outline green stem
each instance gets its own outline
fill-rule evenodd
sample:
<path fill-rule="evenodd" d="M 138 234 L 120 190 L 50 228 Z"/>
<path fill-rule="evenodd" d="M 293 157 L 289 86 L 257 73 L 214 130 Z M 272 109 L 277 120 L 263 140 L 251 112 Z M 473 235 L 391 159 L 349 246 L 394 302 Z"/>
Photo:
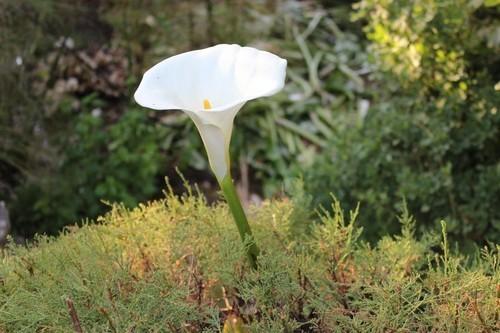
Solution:
<path fill-rule="evenodd" d="M 255 270 L 257 267 L 257 257 L 259 253 L 259 250 L 256 244 L 249 225 L 244 211 L 230 175 L 226 175 L 219 183 L 234 218 L 241 238 L 245 245 L 247 245 L 246 250 L 250 263 Z"/>

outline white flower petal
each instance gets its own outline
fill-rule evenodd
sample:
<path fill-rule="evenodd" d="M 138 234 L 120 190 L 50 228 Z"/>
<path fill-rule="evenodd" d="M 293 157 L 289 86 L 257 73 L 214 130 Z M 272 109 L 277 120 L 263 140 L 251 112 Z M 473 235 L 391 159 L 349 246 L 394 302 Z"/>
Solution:
<path fill-rule="evenodd" d="M 193 80 L 191 76 L 182 73 L 184 67 L 194 65 L 189 63 L 187 58 L 179 56 L 175 56 L 165 60 L 154 66 L 145 73 L 141 82 L 134 96 L 137 103 L 145 107 L 158 110 L 181 109 L 191 100 L 184 91 L 193 91 L 190 87 Z M 198 98 L 195 95 L 192 99 Z"/>
<path fill-rule="evenodd" d="M 199 132 L 206 149 L 209 160 L 210 166 L 219 181 L 221 181 L 229 171 L 229 146 L 231 138 L 234 118 L 244 103 L 235 106 L 222 112 L 214 112 L 208 111 L 198 112 L 186 111 L 195 124 Z"/>
<path fill-rule="evenodd" d="M 221 44 L 216 46 L 200 50 L 183 53 L 164 60 L 151 68 L 145 74 L 134 96 L 135 100 L 142 106 L 158 110 L 180 109 L 188 113 L 197 126 L 206 148 L 211 167 L 220 182 L 229 171 L 229 146 L 233 125 L 234 118 L 246 101 L 264 96 L 270 96 L 283 88 L 285 78 L 287 61 L 273 54 L 250 47 L 243 47 L 236 45 Z M 208 110 L 204 110 L 205 99 L 212 107 Z"/>
<path fill-rule="evenodd" d="M 249 100 L 264 96 L 270 96 L 283 88 L 286 71 L 286 60 L 268 52 L 249 47 L 242 47 L 238 45 L 221 44 L 210 48 L 183 53 L 166 59 L 154 66 L 146 72 L 134 96 L 139 105 L 158 110 L 177 109 L 189 111 L 203 111 L 203 99 L 209 99 L 213 105 L 212 112 L 221 111 Z"/>
<path fill-rule="evenodd" d="M 286 72 L 287 61 L 276 56 L 268 52 L 262 51 L 248 51 L 248 49 L 255 50 L 250 48 L 243 48 L 241 53 L 247 53 L 246 65 L 242 60 L 246 57 L 241 56 L 239 65 L 235 72 L 238 80 L 242 82 L 240 91 L 245 94 L 245 100 L 249 100 L 261 97 L 273 95 L 282 89 L 284 85 Z M 250 78 L 244 78 L 245 68 L 246 66 L 248 72 L 252 72 L 251 74 L 247 74 Z M 252 66 L 248 65 L 251 61 L 255 64 Z M 242 85 L 244 81 L 246 84 Z"/>

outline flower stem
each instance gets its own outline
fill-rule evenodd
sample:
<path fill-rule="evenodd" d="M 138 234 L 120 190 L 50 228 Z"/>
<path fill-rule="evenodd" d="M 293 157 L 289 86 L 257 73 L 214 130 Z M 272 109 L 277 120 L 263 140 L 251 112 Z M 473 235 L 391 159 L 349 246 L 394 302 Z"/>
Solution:
<path fill-rule="evenodd" d="M 230 176 L 226 175 L 219 183 L 234 218 L 242 241 L 247 245 L 246 250 L 251 266 L 255 269 L 257 268 L 257 257 L 259 253 L 259 250 L 256 244 L 246 217 L 232 180 Z"/>

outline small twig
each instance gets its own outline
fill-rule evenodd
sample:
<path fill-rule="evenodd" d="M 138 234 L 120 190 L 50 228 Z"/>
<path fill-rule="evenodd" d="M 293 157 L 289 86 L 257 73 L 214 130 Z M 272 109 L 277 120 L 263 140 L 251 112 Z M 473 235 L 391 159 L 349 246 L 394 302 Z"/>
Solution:
<path fill-rule="evenodd" d="M 113 308 L 113 310 L 117 311 L 116 310 L 116 308 L 113 294 L 111 290 L 112 289 L 108 287 L 107 290 L 108 299 L 109 299 Z"/>
<path fill-rule="evenodd" d="M 249 178 L 248 165 L 245 158 L 241 156 L 239 160 L 240 170 L 240 176 L 241 178 L 240 187 L 239 187 L 241 191 L 240 194 L 244 203 L 244 204 L 248 204 L 250 195 L 249 194 Z"/>
<path fill-rule="evenodd" d="M 330 261 L 332 265 L 332 269 L 330 271 L 330 276 L 333 281 L 337 287 L 337 289 L 340 295 L 340 302 L 342 306 L 343 306 L 345 310 L 351 311 L 351 309 L 349 305 L 345 296 L 346 296 L 346 292 L 348 288 L 349 287 L 345 288 L 345 286 L 349 286 L 350 285 L 346 283 L 344 276 L 344 275 L 341 270 L 338 276 L 336 270 L 340 267 L 339 264 L 338 256 L 334 254 L 331 260 Z"/>
<path fill-rule="evenodd" d="M 110 327 L 112 332 L 114 333 L 118 333 L 117 332 L 116 328 L 109 314 L 106 310 L 106 309 L 101 307 L 99 310 L 99 312 L 105 316 L 108 321 Z"/>
<path fill-rule="evenodd" d="M 491 328 L 490 330 L 489 326 L 484 320 L 483 316 L 481 315 L 477 301 L 477 293 L 474 298 L 474 299 L 469 298 L 472 304 L 474 311 L 475 312 L 485 331 L 485 332 L 490 333 L 491 333 Z"/>
<path fill-rule="evenodd" d="M 458 331 L 459 313 L 459 306 L 457 303 L 455 306 L 455 314 L 454 327 L 453 331 L 456 332 Z"/>
<path fill-rule="evenodd" d="M 83 333 L 83 332 L 78 315 L 74 306 L 74 304 L 72 300 L 68 297 L 66 300 L 66 304 L 68 308 L 71 319 L 73 326 L 75 332 L 79 333 Z"/>
<path fill-rule="evenodd" d="M 54 74 L 58 65 L 63 52 L 64 52 L 67 38 L 65 36 L 62 41 L 61 46 L 57 51 L 55 58 L 50 65 L 49 76 L 44 88 L 41 94 L 42 98 L 46 96 L 50 87 L 54 84 L 56 79 L 53 74 Z"/>
<path fill-rule="evenodd" d="M 188 18 L 188 36 L 190 48 L 194 48 L 195 47 L 194 38 L 195 22 L 194 15 L 193 11 L 191 7 L 189 7 Z"/>
<path fill-rule="evenodd" d="M 75 57 L 80 60 L 85 67 L 92 71 L 95 71 L 98 67 L 99 65 L 86 54 L 83 52 L 78 52 L 74 54 L 77 56 Z M 112 86 L 114 85 L 107 76 L 103 76 L 102 78 L 108 85 Z"/>
<path fill-rule="evenodd" d="M 222 288 L 223 299 L 225 304 L 225 308 L 221 309 L 223 311 L 232 311 L 233 309 L 233 308 L 230 303 L 227 297 L 227 294 L 225 289 L 222 285 L 221 289 Z"/>
<path fill-rule="evenodd" d="M 29 273 L 30 276 L 32 276 L 34 275 L 34 271 L 33 262 L 23 257 L 21 257 L 20 260 L 26 265 L 25 267 Z"/>
<path fill-rule="evenodd" d="M 212 0 L 205 0 L 206 11 L 207 15 L 207 31 L 206 29 L 207 34 L 207 38 L 209 42 L 210 45 L 213 44 L 214 34 L 214 26 L 215 22 L 213 16 L 213 5 Z"/>

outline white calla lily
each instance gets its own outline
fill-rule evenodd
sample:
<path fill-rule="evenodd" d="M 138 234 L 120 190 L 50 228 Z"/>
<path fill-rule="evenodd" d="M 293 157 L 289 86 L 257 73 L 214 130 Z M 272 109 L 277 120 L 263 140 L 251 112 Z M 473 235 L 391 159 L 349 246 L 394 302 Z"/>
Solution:
<path fill-rule="evenodd" d="M 246 249 L 251 265 L 256 269 L 259 250 L 255 243 L 252 233 L 230 175 L 229 147 L 235 116 L 247 101 L 260 97 L 273 95 L 284 87 L 287 61 L 271 53 L 253 48 L 222 44 L 209 48 L 188 52 L 171 57 L 157 64 L 146 72 L 134 96 L 136 101 L 142 106 L 158 110 L 179 109 L 187 113 L 196 125 L 204 143 L 211 167 L 222 189 L 235 220 L 242 240 L 248 243 Z"/>
<path fill-rule="evenodd" d="M 287 61 L 271 53 L 253 48 L 222 44 L 204 49 L 183 53 L 166 59 L 149 69 L 145 74 L 134 96 L 137 103 L 145 107 L 158 110 L 180 109 L 187 113 L 195 123 L 199 131 L 207 151 L 210 166 L 220 182 L 229 172 L 229 145 L 232 132 L 234 117 L 246 102 L 253 99 L 274 94 L 283 88 L 285 78 Z"/>

